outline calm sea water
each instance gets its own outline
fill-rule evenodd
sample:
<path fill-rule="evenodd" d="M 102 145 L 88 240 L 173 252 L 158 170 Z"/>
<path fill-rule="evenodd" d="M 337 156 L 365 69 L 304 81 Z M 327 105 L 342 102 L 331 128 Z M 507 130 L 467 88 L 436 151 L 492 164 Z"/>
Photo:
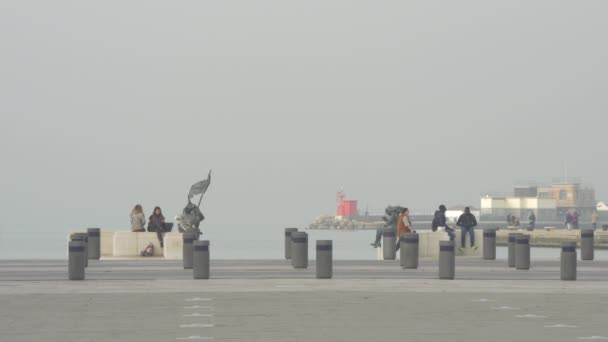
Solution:
<path fill-rule="evenodd" d="M 212 232 L 202 237 L 211 241 L 211 249 L 212 257 L 218 259 L 278 259 L 284 257 L 284 229 L 279 229 L 275 232 L 271 232 L 252 234 L 237 234 L 233 231 Z M 54 233 L 16 233 L 0 233 L 0 259 L 66 259 L 67 233 L 60 234 Z M 368 245 L 374 238 L 375 231 L 325 231 L 309 230 L 309 256 L 314 259 L 314 252 L 315 240 L 333 240 L 334 250 L 334 258 L 341 260 L 376 260 L 379 252 Z M 559 258 L 561 251 L 557 248 L 531 248 L 531 258 Z M 608 250 L 596 250 L 595 256 L 597 260 L 608 260 Z M 507 252 L 505 247 L 497 247 L 497 258 L 502 259 L 506 258 Z"/>

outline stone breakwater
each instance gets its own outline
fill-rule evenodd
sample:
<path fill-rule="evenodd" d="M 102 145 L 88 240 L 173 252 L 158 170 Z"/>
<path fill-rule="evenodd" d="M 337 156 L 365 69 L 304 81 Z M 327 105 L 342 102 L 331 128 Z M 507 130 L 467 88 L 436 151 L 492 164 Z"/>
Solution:
<path fill-rule="evenodd" d="M 381 228 L 385 225 L 383 221 L 375 221 L 369 222 L 355 219 L 351 218 L 337 218 L 333 216 L 325 215 L 317 217 L 308 227 L 308 229 L 317 230 L 376 230 L 377 228 Z"/>

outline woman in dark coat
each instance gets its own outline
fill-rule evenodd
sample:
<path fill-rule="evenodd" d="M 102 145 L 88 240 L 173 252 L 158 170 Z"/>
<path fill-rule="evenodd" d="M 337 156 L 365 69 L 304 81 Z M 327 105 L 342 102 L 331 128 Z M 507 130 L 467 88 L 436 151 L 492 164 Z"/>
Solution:
<path fill-rule="evenodd" d="M 165 231 L 165 219 L 162 213 L 161 208 L 157 206 L 154 210 L 152 215 L 149 217 L 148 228 L 149 231 L 156 231 L 160 244 L 161 248 L 165 247 L 164 246 L 163 239 L 163 234 Z"/>

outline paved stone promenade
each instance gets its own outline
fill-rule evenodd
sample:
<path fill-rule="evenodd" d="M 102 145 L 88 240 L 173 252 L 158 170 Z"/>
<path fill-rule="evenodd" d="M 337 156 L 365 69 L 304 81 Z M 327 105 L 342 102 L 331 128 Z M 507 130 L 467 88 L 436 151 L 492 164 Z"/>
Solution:
<path fill-rule="evenodd" d="M 559 260 L 545 261 L 533 260 L 531 271 L 518 271 L 505 267 L 506 260 L 484 261 L 475 258 L 457 258 L 456 281 L 437 280 L 437 261 L 423 259 L 418 270 L 401 270 L 395 261 L 335 261 L 334 280 L 314 280 L 314 262 L 308 270 L 293 270 L 287 261 L 212 261 L 212 280 L 191 280 L 191 271 L 181 269 L 181 263 L 161 260 L 119 261 L 91 261 L 85 281 L 67 281 L 67 261 L 0 261 L 0 341 L 169 341 L 192 340 L 237 341 L 564 341 L 608 340 L 608 262 L 579 262 L 579 280 L 574 282 L 559 281 Z"/>

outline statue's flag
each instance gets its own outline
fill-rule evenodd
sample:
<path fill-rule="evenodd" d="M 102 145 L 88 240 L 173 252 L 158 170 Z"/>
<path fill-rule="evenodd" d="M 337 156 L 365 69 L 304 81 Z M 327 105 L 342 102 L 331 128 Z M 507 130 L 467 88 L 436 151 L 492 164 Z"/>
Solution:
<path fill-rule="evenodd" d="M 193 185 L 191 187 L 188 197 L 190 199 L 195 196 L 200 194 L 202 198 L 202 196 L 207 190 L 210 184 L 211 178 L 211 170 L 208 175 L 208 178 Z"/>

